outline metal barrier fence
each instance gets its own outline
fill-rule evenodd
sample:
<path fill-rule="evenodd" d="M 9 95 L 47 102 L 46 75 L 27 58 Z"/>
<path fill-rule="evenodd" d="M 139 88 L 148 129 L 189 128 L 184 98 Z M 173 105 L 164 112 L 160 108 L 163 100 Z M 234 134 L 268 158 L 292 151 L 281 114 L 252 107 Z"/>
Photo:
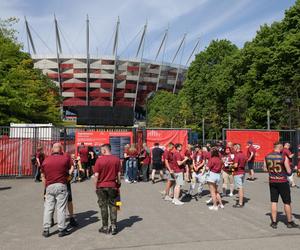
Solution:
<path fill-rule="evenodd" d="M 226 140 L 226 131 L 234 130 L 247 131 L 253 131 L 272 132 L 279 132 L 279 141 L 283 143 L 290 143 L 291 147 L 290 148 L 291 152 L 295 154 L 292 160 L 292 164 L 293 166 L 297 165 L 298 161 L 298 152 L 299 154 L 298 146 L 300 143 L 300 129 L 290 130 L 274 130 L 254 129 L 223 129 L 222 134 L 222 138 L 225 142 Z M 254 169 L 259 171 L 262 169 L 263 163 L 261 162 L 255 162 L 254 167 Z"/>
<path fill-rule="evenodd" d="M 135 144 L 138 140 L 138 134 L 136 128 L 117 128 L 92 126 L 90 127 L 51 127 L 47 126 L 39 127 L 10 127 L 0 127 L 0 176 L 32 176 L 34 171 L 31 161 L 33 157 L 36 153 L 39 146 L 43 147 L 44 153 L 49 156 L 53 143 L 59 142 L 63 145 L 64 151 L 71 154 L 75 152 L 75 133 L 79 131 L 115 131 L 113 132 L 129 131 L 133 131 L 133 141 Z"/>
<path fill-rule="evenodd" d="M 0 129 L 0 176 L 32 176 L 34 171 L 31 161 L 36 152 L 38 147 L 42 146 L 46 155 L 51 154 L 51 148 L 54 142 L 61 142 L 64 148 L 64 151 L 70 153 L 70 154 L 75 152 L 75 133 L 81 131 L 91 131 L 126 132 L 131 131 L 133 136 L 133 143 L 136 143 L 139 149 L 146 138 L 146 129 L 129 128 L 119 127 L 88 126 L 76 127 L 49 127 L 51 126 L 36 127 L 32 126 L 16 127 L 2 126 Z M 296 166 L 297 162 L 297 157 L 298 149 L 297 145 L 300 144 L 300 130 L 279 130 L 280 137 L 280 141 L 285 142 L 289 142 L 291 145 L 291 151 L 295 153 L 293 162 Z M 188 129 L 189 144 L 190 143 L 196 144 L 197 138 L 193 137 L 191 130 Z M 255 164 L 255 169 L 261 169 L 262 163 L 257 161 Z M 215 144 L 219 140 L 205 140 L 205 143 Z M 226 129 L 223 129 L 223 142 L 226 142 Z M 264 132 L 269 130 L 260 130 Z"/>

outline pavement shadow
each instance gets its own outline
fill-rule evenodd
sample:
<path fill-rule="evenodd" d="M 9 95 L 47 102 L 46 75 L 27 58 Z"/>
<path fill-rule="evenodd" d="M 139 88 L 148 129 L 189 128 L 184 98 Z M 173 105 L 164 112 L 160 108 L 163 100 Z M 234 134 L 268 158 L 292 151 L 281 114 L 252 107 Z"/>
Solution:
<path fill-rule="evenodd" d="M 283 222 L 281 223 L 287 224 L 287 220 L 286 215 L 282 212 L 278 212 L 277 215 L 277 221 L 279 222 Z M 269 216 L 271 221 L 272 221 L 271 213 L 269 212 L 264 215 Z"/>
<path fill-rule="evenodd" d="M 91 224 L 98 222 L 99 220 L 98 216 L 94 216 L 99 212 L 93 210 L 89 210 L 84 212 L 74 214 L 77 222 L 78 222 L 78 226 L 75 228 L 72 229 L 75 231 L 79 229 L 83 228 Z"/>
<path fill-rule="evenodd" d="M 134 224 L 143 220 L 144 219 L 138 216 L 130 216 L 129 218 L 121 220 L 122 221 L 117 222 L 118 230 L 120 232 L 126 228 L 128 227 L 132 227 L 133 225 Z"/>
<path fill-rule="evenodd" d="M 12 188 L 13 187 L 8 186 L 10 187 L 0 187 L 0 191 L 8 190 Z"/>

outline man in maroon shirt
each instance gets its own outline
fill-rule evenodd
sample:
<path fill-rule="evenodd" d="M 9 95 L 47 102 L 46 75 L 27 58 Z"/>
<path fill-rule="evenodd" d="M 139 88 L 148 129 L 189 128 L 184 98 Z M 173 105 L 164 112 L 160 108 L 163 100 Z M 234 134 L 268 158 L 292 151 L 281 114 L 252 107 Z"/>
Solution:
<path fill-rule="evenodd" d="M 101 211 L 102 221 L 102 226 L 98 232 L 107 234 L 111 232 L 114 236 L 117 232 L 117 224 L 116 226 L 117 218 L 117 210 L 116 201 L 117 203 L 118 190 L 120 186 L 121 180 L 121 167 L 119 158 L 111 154 L 111 144 L 104 144 L 101 148 L 101 156 L 97 159 L 94 170 L 95 181 L 96 189 L 96 193 L 98 197 L 98 203 Z M 111 225 L 109 229 L 108 225 L 108 209 L 110 214 Z"/>
<path fill-rule="evenodd" d="M 173 155 L 173 169 L 175 178 L 175 182 L 176 184 L 174 190 L 174 198 L 172 202 L 176 205 L 181 205 L 185 204 L 181 201 L 179 199 L 181 188 L 184 184 L 184 180 L 183 176 L 185 168 L 186 161 L 188 160 L 188 157 L 183 157 L 180 152 L 181 152 L 182 148 L 182 144 L 177 144 L 176 143 L 175 148 L 176 149 Z"/>
<path fill-rule="evenodd" d="M 62 153 L 62 145 L 59 143 L 54 143 L 52 150 L 52 155 L 51 155 L 45 159 L 41 167 L 42 180 L 45 185 L 46 189 L 44 208 L 43 227 L 44 228 L 43 235 L 45 237 L 49 237 L 49 229 L 51 226 L 51 222 L 54 210 L 56 204 L 57 214 L 57 220 L 59 232 L 59 238 L 69 234 L 68 230 L 67 232 L 65 221 L 66 221 L 66 210 L 68 198 L 67 183 L 67 179 L 69 174 L 69 170 L 71 166 L 70 156 L 68 157 Z"/>
<path fill-rule="evenodd" d="M 282 153 L 283 157 L 288 159 L 291 166 L 292 166 L 292 162 L 294 155 L 290 150 L 290 143 L 285 143 L 283 147 Z M 288 178 L 289 182 L 291 186 L 292 187 L 296 187 L 296 186 L 293 176 L 293 170 L 291 174 Z"/>
<path fill-rule="evenodd" d="M 256 150 L 253 145 L 253 143 L 250 139 L 247 143 L 247 158 L 248 164 L 247 164 L 249 171 L 249 178 L 246 179 L 249 181 L 253 181 L 255 180 L 254 173 L 254 164 L 255 160 Z"/>
<path fill-rule="evenodd" d="M 287 228 L 298 228 L 298 225 L 292 221 L 292 216 L 291 201 L 290 188 L 288 182 L 288 177 L 292 172 L 290 165 L 289 159 L 281 153 L 282 144 L 278 142 L 274 144 L 274 151 L 266 156 L 265 160 L 264 169 L 266 171 L 269 173 L 269 183 L 271 202 L 271 217 L 272 221 L 270 226 L 275 229 L 277 228 L 277 206 L 279 195 L 280 195 L 282 200 L 284 204 L 284 208 L 288 223 L 287 224 Z"/>
<path fill-rule="evenodd" d="M 84 143 L 81 143 L 81 146 L 79 152 L 80 160 L 83 170 L 84 168 L 85 174 L 85 176 L 88 180 L 90 176 L 89 175 L 88 157 L 89 154 L 88 147 L 85 146 Z"/>
<path fill-rule="evenodd" d="M 247 158 L 245 154 L 241 151 L 241 145 L 239 144 L 235 144 L 235 149 L 236 153 L 234 159 L 234 170 L 233 174 L 234 178 L 235 186 L 238 190 L 239 198 L 239 200 L 237 204 L 233 205 L 233 207 L 238 208 L 242 208 L 244 205 L 244 201 L 243 203 L 244 197 L 244 188 L 245 170 L 245 166 L 247 162 Z"/>
<path fill-rule="evenodd" d="M 174 145 L 171 141 L 168 145 L 166 150 L 164 151 L 163 158 L 167 172 L 168 170 L 167 181 L 165 191 L 165 195 L 164 200 L 167 201 L 172 201 L 173 199 L 171 198 L 170 191 L 173 186 L 174 186 L 175 182 L 174 176 L 174 172 L 172 168 L 173 163 L 174 165 L 173 158 L 173 153 Z"/>

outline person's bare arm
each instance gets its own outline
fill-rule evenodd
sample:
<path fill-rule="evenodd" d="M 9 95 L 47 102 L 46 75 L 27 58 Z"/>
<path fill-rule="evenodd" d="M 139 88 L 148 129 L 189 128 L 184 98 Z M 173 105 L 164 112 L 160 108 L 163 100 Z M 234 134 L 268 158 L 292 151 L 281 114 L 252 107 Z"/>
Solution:
<path fill-rule="evenodd" d="M 69 175 L 72 175 L 74 171 L 74 164 L 72 164 L 69 170 Z"/>
<path fill-rule="evenodd" d="M 289 161 L 288 157 L 285 157 L 284 161 L 284 165 L 289 176 L 292 172 Z"/>
<path fill-rule="evenodd" d="M 46 179 L 44 174 L 42 173 L 41 172 L 41 177 L 43 185 L 46 186 Z"/>
<path fill-rule="evenodd" d="M 267 165 L 266 161 L 264 161 L 263 167 L 263 171 L 266 172 L 268 172 Z"/>
<path fill-rule="evenodd" d="M 94 181 L 95 189 L 97 189 L 97 181 L 98 183 L 99 174 L 100 173 L 96 172 L 94 174 Z"/>
<path fill-rule="evenodd" d="M 180 161 L 177 161 L 177 164 L 180 166 L 184 164 L 185 164 L 185 163 L 188 159 L 189 158 L 185 156 L 184 160 Z"/>

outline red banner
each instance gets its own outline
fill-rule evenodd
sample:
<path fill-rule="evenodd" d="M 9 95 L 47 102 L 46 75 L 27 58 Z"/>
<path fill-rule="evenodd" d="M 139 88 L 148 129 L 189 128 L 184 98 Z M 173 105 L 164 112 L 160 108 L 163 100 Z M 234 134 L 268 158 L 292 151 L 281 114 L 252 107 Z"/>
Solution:
<path fill-rule="evenodd" d="M 249 140 L 253 142 L 253 146 L 257 149 L 255 161 L 258 162 L 263 162 L 265 157 L 268 153 L 272 152 L 273 148 L 273 144 L 277 141 L 279 141 L 279 132 L 277 131 L 261 131 L 241 130 L 227 130 L 226 133 L 226 140 L 234 143 L 238 143 L 242 145 L 242 150 L 245 154 L 247 151 L 247 143 Z"/>
<path fill-rule="evenodd" d="M 180 142 L 183 146 L 183 150 L 184 152 L 186 148 L 188 143 L 188 130 L 163 130 L 157 129 L 150 130 L 152 129 L 147 129 L 146 134 L 146 139 L 148 147 L 152 148 L 154 144 L 155 143 L 159 143 L 164 150 L 166 146 L 171 142 L 175 144 Z"/>
<path fill-rule="evenodd" d="M 86 147 L 87 146 L 95 147 L 100 146 L 107 143 L 110 143 L 110 138 L 113 137 L 129 137 L 130 139 L 130 143 L 134 142 L 133 141 L 133 135 L 131 131 L 81 131 L 75 133 L 75 148 L 76 152 L 81 143 L 84 143 Z"/>

